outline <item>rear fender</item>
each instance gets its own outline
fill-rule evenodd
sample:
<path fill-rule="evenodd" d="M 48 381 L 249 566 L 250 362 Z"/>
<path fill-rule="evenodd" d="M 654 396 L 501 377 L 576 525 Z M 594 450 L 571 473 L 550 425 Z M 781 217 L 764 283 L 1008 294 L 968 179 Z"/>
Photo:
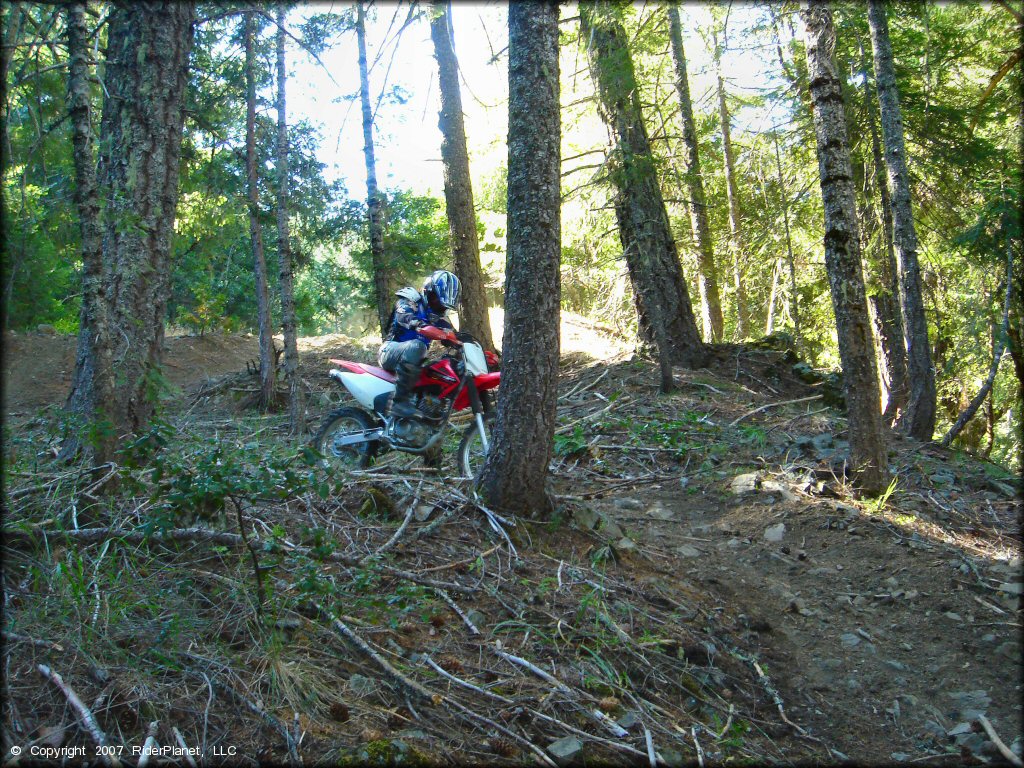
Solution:
<path fill-rule="evenodd" d="M 375 406 L 382 395 L 390 395 L 396 387 L 391 383 L 358 369 L 360 373 L 354 373 L 351 369 L 345 370 L 331 369 L 329 376 L 337 381 L 348 390 L 359 403 L 370 410 L 376 410 Z"/>

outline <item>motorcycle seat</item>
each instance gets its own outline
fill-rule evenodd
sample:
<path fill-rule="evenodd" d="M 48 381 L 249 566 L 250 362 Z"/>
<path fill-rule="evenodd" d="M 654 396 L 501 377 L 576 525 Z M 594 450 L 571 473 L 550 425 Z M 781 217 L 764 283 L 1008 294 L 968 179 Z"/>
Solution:
<path fill-rule="evenodd" d="M 331 362 L 337 364 L 354 373 L 367 373 L 390 383 L 396 383 L 396 376 L 382 368 L 363 363 L 332 359 Z"/>

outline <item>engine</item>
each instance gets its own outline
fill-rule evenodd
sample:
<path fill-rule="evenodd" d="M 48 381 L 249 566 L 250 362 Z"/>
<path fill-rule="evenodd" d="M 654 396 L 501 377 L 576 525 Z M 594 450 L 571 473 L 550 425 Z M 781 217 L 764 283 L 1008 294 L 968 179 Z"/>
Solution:
<path fill-rule="evenodd" d="M 447 407 L 448 401 L 430 394 L 425 394 L 421 396 L 418 408 L 425 418 L 433 420 L 438 420 L 442 418 Z"/>
<path fill-rule="evenodd" d="M 434 429 L 428 425 L 416 419 L 407 419 L 399 419 L 394 426 L 394 435 L 398 440 L 407 445 L 417 447 L 422 447 L 434 433 Z"/>

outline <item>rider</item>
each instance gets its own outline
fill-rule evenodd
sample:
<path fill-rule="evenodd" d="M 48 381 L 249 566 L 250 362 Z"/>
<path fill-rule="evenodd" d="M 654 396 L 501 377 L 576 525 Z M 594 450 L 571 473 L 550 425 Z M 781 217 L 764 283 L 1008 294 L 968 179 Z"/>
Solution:
<path fill-rule="evenodd" d="M 381 367 L 397 376 L 396 387 L 390 412 L 396 417 L 408 417 L 416 414 L 416 408 L 411 404 L 412 389 L 419 376 L 421 364 L 431 341 L 418 333 L 418 329 L 428 325 L 449 329 L 453 327 L 445 316 L 447 311 L 455 309 L 459 301 L 461 287 L 459 279 L 451 271 L 437 270 L 427 277 L 420 292 L 409 286 L 396 291 L 397 299 L 387 334 L 378 355 Z"/>

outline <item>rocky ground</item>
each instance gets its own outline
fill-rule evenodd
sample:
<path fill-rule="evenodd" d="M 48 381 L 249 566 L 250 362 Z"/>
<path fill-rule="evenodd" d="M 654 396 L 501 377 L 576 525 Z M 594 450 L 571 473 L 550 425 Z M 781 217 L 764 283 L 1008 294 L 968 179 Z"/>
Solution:
<path fill-rule="evenodd" d="M 752 346 L 719 346 L 708 369 L 676 372 L 677 393 L 658 396 L 654 366 L 578 324 L 564 360 L 551 490 L 558 511 L 555 522 L 495 520 L 455 481 L 450 459 L 440 477 L 401 460 L 344 481 L 328 499 L 258 500 L 246 508 L 249 534 L 268 540 L 278 527 L 295 546 L 322 546 L 310 530 L 328 531 L 336 548 L 317 568 L 347 600 L 338 625 L 298 612 L 294 561 L 283 560 L 277 581 L 286 633 L 271 641 L 252 626 L 245 557 L 187 550 L 174 556 L 207 581 L 174 599 L 187 612 L 202 594 L 222 605 L 196 612 L 193 640 L 172 646 L 139 639 L 167 624 L 129 610 L 116 622 L 108 605 L 119 588 L 96 575 L 82 596 L 85 630 L 50 615 L 65 597 L 28 576 L 60 564 L 21 544 L 5 551 L 6 639 L 11 707 L 5 710 L 5 747 L 27 739 L 87 743 L 61 695 L 40 680 L 38 662 L 61 666 L 105 727 L 127 743 L 141 743 L 149 719 L 159 720 L 159 743 L 172 740 L 171 725 L 201 745 L 253 742 L 242 761 L 288 760 L 289 746 L 306 761 L 507 763 L 584 760 L 639 764 L 653 751 L 662 761 L 976 764 L 1005 762 L 1021 754 L 1021 510 L 1013 478 L 992 465 L 929 444 L 893 437 L 889 458 L 896 484 L 883 499 L 857 500 L 844 480 L 844 420 L 826 388 L 783 351 Z M 57 371 L 68 373 L 73 341 L 31 335 L 7 344 L 5 359 L 7 429 L 25 428 L 8 454 L 9 517 L 37 527 L 67 518 L 56 467 L 24 471 L 29 450 L 45 455 L 47 408 L 64 396 Z M 251 383 L 244 362 L 256 355 L 254 339 L 212 337 L 168 342 L 169 375 L 183 391 L 169 402 L 175 425 L 242 446 L 287 441 L 280 416 L 256 417 L 236 411 Z M 339 398 L 324 376 L 330 357 L 372 358 L 372 344 L 336 336 L 304 340 L 303 375 L 310 393 L 311 424 Z M 121 567 L 142 591 L 175 575 L 165 557 L 137 552 Z M 368 569 L 364 558 L 387 547 L 389 571 Z M 88 571 L 103 574 L 100 539 L 88 549 Z M 122 531 L 133 517 L 120 510 L 100 520 Z M 80 485 L 72 497 L 86 509 L 92 490 Z M 410 683 L 429 688 L 421 700 Z"/>

